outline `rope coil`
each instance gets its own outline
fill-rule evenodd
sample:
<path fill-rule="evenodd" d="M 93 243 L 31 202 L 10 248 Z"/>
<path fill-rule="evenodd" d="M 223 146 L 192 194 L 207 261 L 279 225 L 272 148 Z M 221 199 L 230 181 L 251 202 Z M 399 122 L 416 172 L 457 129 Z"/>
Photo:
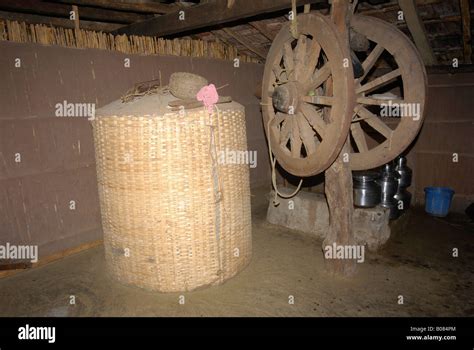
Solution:
<path fill-rule="evenodd" d="M 269 156 L 271 164 L 271 171 L 272 185 L 275 191 L 274 200 L 273 198 L 273 203 L 276 207 L 277 206 L 281 203 L 278 201 L 278 196 L 285 199 L 292 198 L 300 191 L 303 181 L 302 177 L 295 191 L 288 195 L 282 194 L 278 189 L 276 181 L 276 169 L 275 171 L 276 163 L 276 158 L 273 157 L 271 142 L 270 139 L 268 143 L 269 145 Z M 267 124 L 267 134 L 269 138 L 270 136 L 270 124 L 271 120 L 269 120 Z"/>

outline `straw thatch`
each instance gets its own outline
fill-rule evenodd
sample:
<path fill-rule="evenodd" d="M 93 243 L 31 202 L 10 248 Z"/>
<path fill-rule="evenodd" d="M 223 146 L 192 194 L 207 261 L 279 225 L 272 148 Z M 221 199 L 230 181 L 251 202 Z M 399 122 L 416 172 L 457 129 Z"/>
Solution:
<path fill-rule="evenodd" d="M 110 50 L 131 54 L 188 56 L 195 57 L 203 57 L 233 60 L 238 57 L 243 62 L 258 62 L 255 58 L 243 55 L 239 55 L 235 47 L 219 42 L 211 42 L 199 40 L 187 39 L 177 39 L 169 40 L 155 37 L 139 36 L 115 35 L 108 33 L 48 26 L 37 24 L 28 24 L 24 22 L 20 22 L 5 20 L 0 20 L 0 40 L 27 43 L 37 43 L 45 45 L 56 45 L 75 48 L 90 48 Z"/>

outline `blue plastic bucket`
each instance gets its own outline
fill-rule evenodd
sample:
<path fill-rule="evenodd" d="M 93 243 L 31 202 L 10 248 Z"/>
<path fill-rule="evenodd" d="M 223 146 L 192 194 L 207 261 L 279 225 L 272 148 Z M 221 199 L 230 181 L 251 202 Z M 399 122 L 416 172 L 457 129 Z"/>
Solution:
<path fill-rule="evenodd" d="M 428 214 L 439 217 L 443 217 L 447 215 L 449 211 L 451 203 L 452 198 L 454 194 L 454 190 L 446 187 L 427 187 L 424 189 L 425 193 L 425 210 Z"/>

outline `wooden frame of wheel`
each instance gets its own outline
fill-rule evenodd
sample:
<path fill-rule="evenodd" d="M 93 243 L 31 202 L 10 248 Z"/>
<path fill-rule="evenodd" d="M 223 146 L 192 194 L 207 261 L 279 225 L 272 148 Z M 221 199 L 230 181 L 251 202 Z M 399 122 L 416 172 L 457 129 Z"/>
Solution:
<path fill-rule="evenodd" d="M 356 104 L 350 131 L 357 149 L 350 154 L 350 166 L 352 170 L 361 170 L 374 168 L 387 163 L 403 152 L 411 143 L 417 135 L 423 123 L 427 79 L 424 64 L 419 54 L 411 40 L 395 27 L 386 22 L 376 18 L 358 15 L 353 15 L 351 19 L 351 29 L 363 35 L 369 40 L 375 43 L 375 47 L 370 52 L 362 64 L 365 75 L 355 81 Z M 399 122 L 395 129 L 386 124 L 381 117 L 368 110 L 367 106 L 385 104 L 386 107 L 390 102 L 394 105 L 407 104 L 419 104 L 419 117 L 411 115 L 399 118 Z M 370 81 L 363 83 L 365 77 L 370 71 L 384 51 L 388 51 L 395 61 L 398 67 L 391 71 Z M 400 78 L 403 83 L 403 99 L 395 98 L 375 98 L 368 94 Z M 371 128 L 384 137 L 384 141 L 372 148 L 368 147 L 365 134 L 359 122 L 367 123 Z"/>
<path fill-rule="evenodd" d="M 262 108 L 265 130 L 271 149 L 279 163 L 286 171 L 298 176 L 312 176 L 325 170 L 334 162 L 348 136 L 354 105 L 354 80 L 348 45 L 338 32 L 330 18 L 316 13 L 302 14 L 297 17 L 298 39 L 293 38 L 290 31 L 290 23 L 284 25 L 274 40 L 267 57 L 262 84 Z"/>

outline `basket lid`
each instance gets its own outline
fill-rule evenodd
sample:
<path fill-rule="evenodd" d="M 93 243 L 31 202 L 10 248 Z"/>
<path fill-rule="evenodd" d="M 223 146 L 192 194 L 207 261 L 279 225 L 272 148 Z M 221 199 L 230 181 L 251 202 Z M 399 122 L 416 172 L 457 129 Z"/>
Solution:
<path fill-rule="evenodd" d="M 172 111 L 168 104 L 170 102 L 176 100 L 176 97 L 171 94 L 168 90 L 164 89 L 160 92 L 135 98 L 131 101 L 127 102 L 123 102 L 119 99 L 108 104 L 96 110 L 96 117 L 125 116 L 148 116 L 152 117 L 163 116 L 176 116 L 180 112 Z M 219 104 L 215 105 L 221 110 L 234 109 L 243 109 L 244 107 L 240 104 L 234 101 L 231 102 Z M 186 109 L 186 112 L 197 111 L 205 107 L 197 107 L 199 108 Z"/>

